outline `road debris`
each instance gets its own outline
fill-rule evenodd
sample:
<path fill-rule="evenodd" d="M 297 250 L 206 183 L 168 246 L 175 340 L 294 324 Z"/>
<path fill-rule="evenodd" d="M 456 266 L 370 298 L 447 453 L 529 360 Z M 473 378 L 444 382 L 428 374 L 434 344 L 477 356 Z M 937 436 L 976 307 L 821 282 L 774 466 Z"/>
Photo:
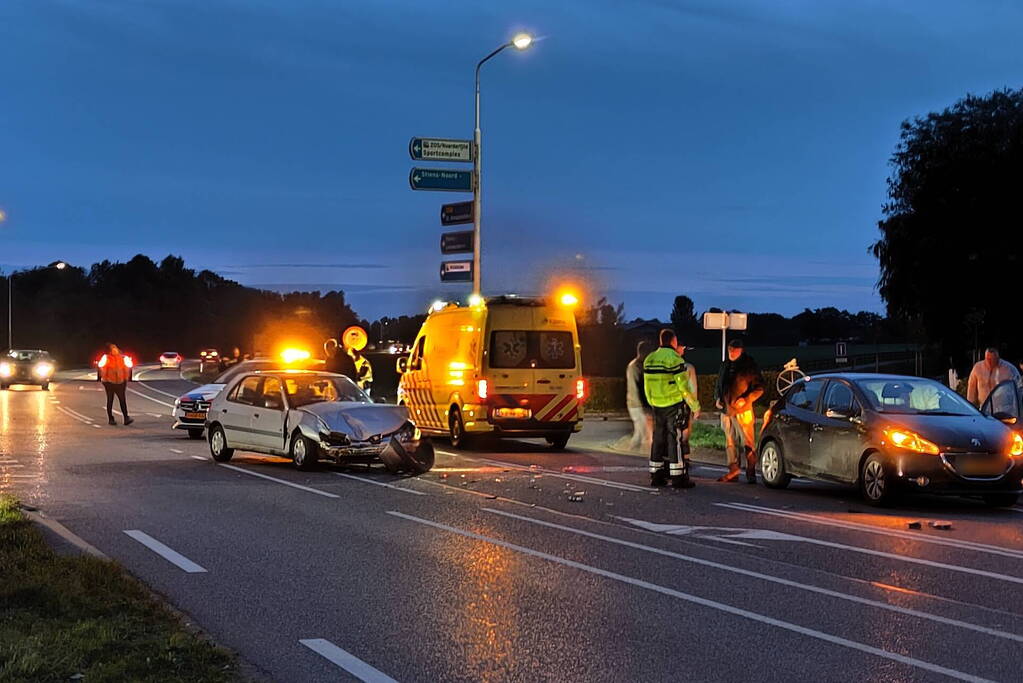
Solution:
<path fill-rule="evenodd" d="M 907 523 L 907 527 L 910 529 L 921 529 L 922 525 L 920 521 L 911 521 Z"/>
<path fill-rule="evenodd" d="M 951 530 L 952 526 L 951 522 L 945 521 L 929 521 L 929 526 L 934 529 L 941 530 Z"/>
<path fill-rule="evenodd" d="M 573 502 L 583 502 L 585 494 L 585 491 L 576 491 L 568 497 L 568 501 Z"/>
<path fill-rule="evenodd" d="M 543 468 L 542 466 L 534 464 L 530 464 L 532 465 L 529 465 L 529 471 L 534 472 L 538 472 L 542 470 Z"/>

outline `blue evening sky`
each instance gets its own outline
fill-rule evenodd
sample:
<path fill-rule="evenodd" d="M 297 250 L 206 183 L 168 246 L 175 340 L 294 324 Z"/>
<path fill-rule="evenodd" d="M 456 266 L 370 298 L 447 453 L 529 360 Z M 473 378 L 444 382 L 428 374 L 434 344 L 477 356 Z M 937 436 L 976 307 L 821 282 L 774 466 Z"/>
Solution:
<path fill-rule="evenodd" d="M 712 306 L 789 313 L 820 305 L 882 310 L 874 289 L 877 267 L 868 251 L 885 196 L 886 165 L 903 119 L 945 106 L 965 94 L 1019 86 L 1023 75 L 1023 3 L 1007 0 L 918 0 L 902 2 L 802 0 L 574 0 L 518 2 L 243 0 L 3 0 L 0 4 L 0 152 L 0 206 L 9 216 L 0 227 L 0 265 L 6 269 L 64 259 L 83 266 L 103 258 L 123 260 L 140 251 L 158 259 L 171 252 L 246 284 L 344 290 L 365 317 L 422 311 L 433 298 L 465 296 L 466 287 L 438 282 L 439 204 L 469 197 L 451 193 L 413 192 L 407 186 L 410 136 L 470 137 L 472 122 L 472 71 L 476 61 L 521 28 L 543 37 L 528 53 L 506 52 L 483 67 L 485 290 L 539 292 L 551 278 L 570 274 L 588 280 L 591 292 L 625 303 L 627 317 L 667 317 L 674 294 L 690 294 L 700 309 Z"/>

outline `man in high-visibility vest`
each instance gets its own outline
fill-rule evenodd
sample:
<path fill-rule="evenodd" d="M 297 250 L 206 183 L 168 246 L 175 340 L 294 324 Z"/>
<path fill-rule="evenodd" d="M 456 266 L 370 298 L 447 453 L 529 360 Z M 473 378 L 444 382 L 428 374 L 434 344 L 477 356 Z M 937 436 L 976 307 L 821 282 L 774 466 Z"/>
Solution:
<path fill-rule="evenodd" d="M 664 486 L 669 478 L 675 488 L 690 488 L 694 486 L 689 474 L 689 448 L 683 435 L 691 420 L 698 416 L 700 407 L 692 389 L 686 363 L 678 352 L 678 341 L 673 329 L 662 329 L 659 336 L 660 347 L 647 356 L 643 364 L 644 392 L 654 414 L 654 423 L 649 468 L 652 486 Z"/>
<path fill-rule="evenodd" d="M 116 424 L 112 410 L 114 397 L 118 398 L 124 424 L 129 425 L 135 421 L 128 414 L 126 402 L 126 384 L 131 378 L 133 362 L 130 356 L 123 355 L 115 344 L 107 344 L 107 352 L 100 359 L 98 363 L 99 377 L 106 392 L 106 406 L 108 417 L 108 422 L 111 426 Z"/>

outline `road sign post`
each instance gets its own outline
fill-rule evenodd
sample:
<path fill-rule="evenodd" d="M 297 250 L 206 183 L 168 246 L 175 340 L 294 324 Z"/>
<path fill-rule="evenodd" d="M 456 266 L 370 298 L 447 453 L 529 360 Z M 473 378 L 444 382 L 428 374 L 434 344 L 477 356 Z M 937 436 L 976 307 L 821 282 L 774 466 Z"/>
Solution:
<path fill-rule="evenodd" d="M 720 329 L 722 333 L 722 363 L 727 359 L 727 330 L 746 330 L 748 322 L 748 314 L 740 312 L 705 312 L 703 318 L 703 325 L 704 329 Z"/>
<path fill-rule="evenodd" d="M 410 187 L 414 190 L 473 192 L 472 172 L 463 170 L 431 169 L 414 167 L 410 172 L 409 179 Z"/>
<path fill-rule="evenodd" d="M 473 281 L 473 261 L 469 260 L 462 260 L 458 261 L 449 261 L 441 262 L 440 269 L 440 277 L 442 282 L 469 282 Z"/>
<path fill-rule="evenodd" d="M 469 230 L 441 234 L 441 250 L 442 254 L 472 253 L 474 244 L 474 231 Z"/>
<path fill-rule="evenodd" d="M 472 162 L 474 157 L 472 141 L 452 139 L 412 137 L 409 146 L 410 157 L 414 160 L 463 162 Z"/>

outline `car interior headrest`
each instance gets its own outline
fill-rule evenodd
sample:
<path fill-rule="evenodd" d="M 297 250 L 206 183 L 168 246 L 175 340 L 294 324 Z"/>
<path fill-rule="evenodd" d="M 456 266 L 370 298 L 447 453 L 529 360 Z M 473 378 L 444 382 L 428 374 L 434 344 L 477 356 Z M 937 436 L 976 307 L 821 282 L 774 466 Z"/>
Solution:
<path fill-rule="evenodd" d="M 912 388 L 903 383 L 893 382 L 885 384 L 882 390 L 882 398 L 898 399 L 907 397 L 912 392 Z"/>

